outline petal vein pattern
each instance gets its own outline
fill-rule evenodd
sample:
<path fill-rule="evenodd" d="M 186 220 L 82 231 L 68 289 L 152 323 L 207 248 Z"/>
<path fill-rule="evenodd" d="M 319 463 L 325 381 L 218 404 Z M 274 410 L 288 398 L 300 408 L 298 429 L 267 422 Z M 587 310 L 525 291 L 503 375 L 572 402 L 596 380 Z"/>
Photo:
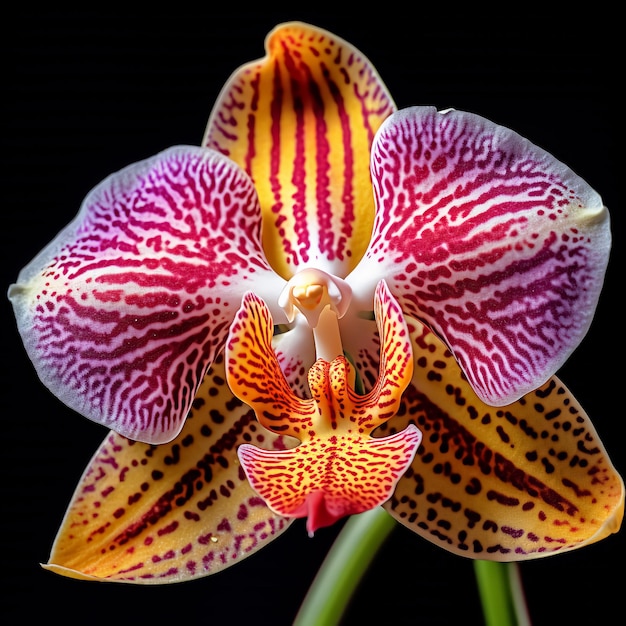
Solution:
<path fill-rule="evenodd" d="M 280 291 L 284 283 L 269 267 L 260 246 L 260 213 L 253 185 L 243 171 L 219 153 L 196 147 L 176 147 L 108 177 L 87 196 L 76 219 L 24 269 L 9 292 L 24 343 L 42 381 L 71 408 L 129 438 L 150 443 L 162 443 L 175 437 L 181 428 L 203 376 L 224 343 L 242 293 L 247 289 Z"/>
<path fill-rule="evenodd" d="M 270 263 L 286 279 L 307 264 L 343 278 L 355 265 L 364 252 L 371 233 L 374 210 L 369 169 L 369 154 L 374 135 L 383 120 L 395 110 L 391 96 L 369 60 L 352 45 L 333 34 L 305 24 L 295 22 L 278 26 L 266 38 L 267 57 L 239 68 L 227 82 L 210 116 L 203 144 L 228 156 L 240 165 L 253 179 L 258 192 L 265 222 L 263 241 Z"/>
<path fill-rule="evenodd" d="M 360 290 L 366 295 L 380 277 L 385 277 L 405 312 L 428 323 L 448 344 L 477 393 L 489 404 L 506 405 L 545 382 L 563 363 L 589 328 L 604 278 L 610 246 L 609 216 L 597 193 L 560 162 L 515 133 L 472 114 L 451 111 L 440 113 L 429 107 L 414 107 L 396 113 L 383 124 L 372 148 L 372 166 L 377 212 L 372 240 L 363 260 L 347 280 L 357 297 Z"/>

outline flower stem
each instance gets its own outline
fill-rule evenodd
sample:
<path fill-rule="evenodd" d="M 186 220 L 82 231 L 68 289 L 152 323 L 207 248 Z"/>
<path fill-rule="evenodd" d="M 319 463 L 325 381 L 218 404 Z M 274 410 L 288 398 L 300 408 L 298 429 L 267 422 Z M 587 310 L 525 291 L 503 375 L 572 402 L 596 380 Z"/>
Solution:
<path fill-rule="evenodd" d="M 357 586 L 368 568 L 376 553 L 397 523 L 383 508 L 377 507 L 369 511 L 349 518 L 329 551 L 312 584 L 302 604 L 294 622 L 294 626 L 329 626 L 338 624 Z"/>
<path fill-rule="evenodd" d="M 474 568 L 483 610 L 486 626 L 530 626 L 531 622 L 528 615 L 522 584 L 517 563 L 504 563 L 481 560 L 475 560 Z"/>
<path fill-rule="evenodd" d="M 339 624 L 355 590 L 378 551 L 397 523 L 384 509 L 378 507 L 372 510 L 349 518 L 329 551 L 306 596 L 292 626 L 330 626 Z M 531 622 L 528 613 L 522 584 L 517 564 L 478 560 L 473 563 L 486 626 L 530 626 Z"/>

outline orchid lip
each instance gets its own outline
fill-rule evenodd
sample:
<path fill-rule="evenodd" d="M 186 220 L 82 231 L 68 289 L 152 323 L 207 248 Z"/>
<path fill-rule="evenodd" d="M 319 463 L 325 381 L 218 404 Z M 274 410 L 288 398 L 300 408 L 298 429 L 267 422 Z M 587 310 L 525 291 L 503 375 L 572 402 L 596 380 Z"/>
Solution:
<path fill-rule="evenodd" d="M 396 414 L 413 373 L 412 351 L 407 327 L 401 309 L 382 280 L 375 294 L 374 309 L 381 340 L 379 374 L 375 386 L 364 395 L 355 391 L 353 368 L 342 352 L 336 312 L 323 300 L 328 298 L 326 287 L 311 290 L 313 300 L 321 294 L 319 324 L 313 330 L 318 358 L 308 371 L 309 397 L 303 398 L 294 393 L 283 375 L 271 342 L 272 316 L 266 303 L 253 293 L 247 293 L 231 327 L 226 349 L 226 377 L 233 394 L 253 409 L 261 426 L 271 431 L 296 438 L 301 443 L 291 449 L 272 451 L 246 444 L 238 448 L 239 460 L 252 487 L 271 509 L 287 518 L 306 517 L 308 534 L 345 516 L 362 512 L 382 504 L 390 498 L 397 483 L 411 464 L 421 441 L 421 431 L 412 423 L 403 430 L 383 438 L 372 437 L 372 432 Z"/>

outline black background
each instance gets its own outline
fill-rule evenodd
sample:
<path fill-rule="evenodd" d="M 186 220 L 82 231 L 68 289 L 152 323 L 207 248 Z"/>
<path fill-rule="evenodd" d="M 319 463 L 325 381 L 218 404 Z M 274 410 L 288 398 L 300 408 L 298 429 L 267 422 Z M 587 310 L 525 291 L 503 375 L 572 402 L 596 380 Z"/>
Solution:
<path fill-rule="evenodd" d="M 17 10 L 3 17 L 0 220 L 1 290 L 17 278 L 18 271 L 73 217 L 86 193 L 108 174 L 174 144 L 200 144 L 212 103 L 229 74 L 241 64 L 264 56 L 263 38 L 276 23 L 298 19 L 326 28 L 357 46 L 373 61 L 399 107 L 423 104 L 473 111 L 514 129 L 567 163 L 601 193 L 612 214 L 614 248 L 603 295 L 590 333 L 559 375 L 585 406 L 620 472 L 626 473 L 624 444 L 623 317 L 618 289 L 623 285 L 625 230 L 617 178 L 621 118 L 616 92 L 623 79 L 615 35 L 621 19 L 597 5 L 562 15 L 546 16 L 540 8 L 509 4 L 501 16 L 466 9 L 460 13 L 447 4 L 427 10 L 416 4 L 408 14 L 398 6 L 379 7 L 379 11 L 326 11 L 318 10 L 191 10 L 174 7 L 133 12 Z M 320 531 L 310 540 L 300 521 L 267 548 L 222 573 L 183 585 L 144 587 L 74 581 L 41 570 L 75 484 L 106 431 L 65 408 L 41 386 L 23 350 L 7 300 L 2 305 L 1 441 L 0 615 L 6 625 L 59 619 L 68 623 L 173 623 L 289 625 L 339 527 Z M 393 623 L 435 625 L 483 623 L 471 562 L 448 554 L 398 526 L 357 591 L 343 624 Z M 580 551 L 523 564 L 521 570 L 535 626 L 546 624 L 594 624 L 622 613 L 624 537 L 624 532 Z"/>

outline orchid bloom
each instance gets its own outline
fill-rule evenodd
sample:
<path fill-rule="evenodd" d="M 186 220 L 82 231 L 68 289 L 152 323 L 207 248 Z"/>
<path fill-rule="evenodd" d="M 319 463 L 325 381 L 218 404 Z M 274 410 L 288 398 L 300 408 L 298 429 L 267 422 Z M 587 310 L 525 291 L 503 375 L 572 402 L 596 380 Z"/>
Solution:
<path fill-rule="evenodd" d="M 266 37 L 266 57 L 239 68 L 226 83 L 210 116 L 202 146 L 177 146 L 111 175 L 88 194 L 76 218 L 23 270 L 9 292 L 24 345 L 43 383 L 68 406 L 111 430 L 82 476 L 54 545 L 47 568 L 72 577 L 139 583 L 174 582 L 215 573 L 266 545 L 303 516 L 310 534 L 344 516 L 382 506 L 403 525 L 446 550 L 470 558 L 515 561 L 569 551 L 617 532 L 623 515 L 624 486 L 586 414 L 555 373 L 587 333 L 600 294 L 610 248 L 609 216 L 598 194 L 566 166 L 519 135 L 474 114 L 419 106 L 398 110 L 375 69 L 361 52 L 332 34 L 300 22 L 280 25 Z"/>

